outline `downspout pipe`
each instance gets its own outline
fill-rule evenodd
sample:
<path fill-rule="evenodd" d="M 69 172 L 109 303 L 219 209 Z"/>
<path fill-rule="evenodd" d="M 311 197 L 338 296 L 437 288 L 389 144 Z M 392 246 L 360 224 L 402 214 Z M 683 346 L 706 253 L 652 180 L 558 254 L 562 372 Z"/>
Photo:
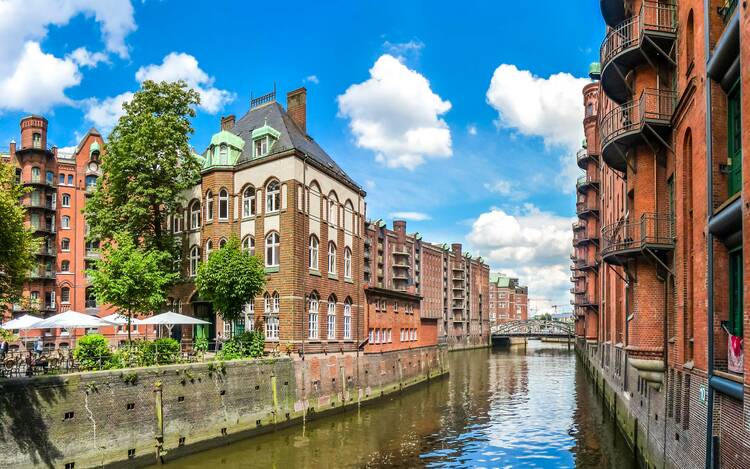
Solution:
<path fill-rule="evenodd" d="M 714 281 L 713 234 L 707 229 L 707 283 L 708 287 L 707 298 L 707 372 L 709 384 L 707 391 L 706 444 L 705 467 L 712 468 L 714 459 L 713 430 L 714 391 L 710 383 L 714 373 L 714 300 L 713 285 Z M 713 186 L 712 122 L 711 79 L 705 79 L 706 132 L 707 189 L 707 214 L 706 221 L 710 220 L 713 210 L 712 190 Z M 710 37 L 710 17 L 711 11 L 710 0 L 704 0 L 704 25 L 706 65 L 707 68 L 711 58 Z"/>

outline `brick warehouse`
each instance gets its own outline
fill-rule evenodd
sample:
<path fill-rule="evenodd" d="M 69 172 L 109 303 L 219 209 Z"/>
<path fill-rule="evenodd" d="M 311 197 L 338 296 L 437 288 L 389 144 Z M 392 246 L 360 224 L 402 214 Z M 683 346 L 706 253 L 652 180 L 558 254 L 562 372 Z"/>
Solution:
<path fill-rule="evenodd" d="M 578 349 L 630 442 L 649 467 L 750 467 L 750 386 L 742 345 L 743 330 L 749 319 L 746 286 L 750 264 L 743 258 L 749 217 L 750 184 L 747 175 L 750 168 L 742 150 L 750 145 L 747 121 L 740 118 L 749 111 L 750 69 L 739 64 L 750 59 L 750 13 L 745 2 L 717 0 L 674 2 L 600 0 L 607 31 L 600 53 L 600 63 L 591 68 L 595 82 L 583 88 L 585 143 L 577 162 L 586 173 L 578 182 L 577 222 L 574 226 L 573 275 Z"/>
<path fill-rule="evenodd" d="M 528 286 L 521 286 L 518 279 L 509 277 L 503 274 L 491 274 L 489 284 L 489 317 L 491 326 L 514 320 L 520 321 L 524 321 L 528 319 Z"/>

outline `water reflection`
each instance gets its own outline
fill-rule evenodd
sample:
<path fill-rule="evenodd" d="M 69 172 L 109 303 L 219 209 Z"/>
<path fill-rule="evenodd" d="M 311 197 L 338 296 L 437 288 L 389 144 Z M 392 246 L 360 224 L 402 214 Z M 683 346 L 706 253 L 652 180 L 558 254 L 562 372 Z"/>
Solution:
<path fill-rule="evenodd" d="M 528 347 L 502 351 L 478 350 L 450 354 L 451 376 L 410 392 L 361 409 L 311 422 L 305 427 L 294 427 L 174 461 L 166 466 L 193 468 L 209 466 L 236 468 L 264 467 L 277 468 L 369 467 L 373 468 L 450 467 L 623 468 L 636 467 L 627 447 L 605 414 L 591 384 L 570 350 L 565 346 L 531 341 Z"/>

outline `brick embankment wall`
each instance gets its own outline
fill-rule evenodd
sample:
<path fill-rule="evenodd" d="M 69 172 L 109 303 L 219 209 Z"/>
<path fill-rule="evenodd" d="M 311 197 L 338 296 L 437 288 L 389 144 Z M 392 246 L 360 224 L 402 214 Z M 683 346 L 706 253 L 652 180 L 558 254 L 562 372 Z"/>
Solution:
<path fill-rule="evenodd" d="M 158 451 L 164 460 L 172 460 L 183 455 L 301 422 L 330 412 L 346 410 L 428 380 L 447 374 L 447 348 L 431 347 L 404 351 L 367 355 L 350 353 L 287 358 L 178 365 L 4 380 L 0 385 L 0 466 L 19 468 L 44 467 L 134 467 L 155 463 Z"/>
<path fill-rule="evenodd" d="M 621 432 L 633 450 L 643 467 L 673 468 L 677 469 L 704 468 L 705 462 L 707 404 L 701 398 L 701 389 L 708 389 L 705 375 L 685 369 L 668 369 L 658 390 L 651 386 L 644 380 L 640 379 L 636 369 L 626 363 L 624 350 L 606 343 L 602 344 L 578 341 L 575 346 L 578 355 L 592 379 L 607 408 L 615 419 Z"/>

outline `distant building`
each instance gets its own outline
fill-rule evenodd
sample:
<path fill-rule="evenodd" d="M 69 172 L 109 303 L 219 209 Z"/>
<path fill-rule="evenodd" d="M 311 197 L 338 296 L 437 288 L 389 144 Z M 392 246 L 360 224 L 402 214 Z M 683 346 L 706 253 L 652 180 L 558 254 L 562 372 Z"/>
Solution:
<path fill-rule="evenodd" d="M 491 274 L 489 284 L 489 312 L 490 322 L 492 326 L 502 323 L 515 320 L 528 320 L 528 287 L 520 285 L 518 279 L 501 274 Z"/>

